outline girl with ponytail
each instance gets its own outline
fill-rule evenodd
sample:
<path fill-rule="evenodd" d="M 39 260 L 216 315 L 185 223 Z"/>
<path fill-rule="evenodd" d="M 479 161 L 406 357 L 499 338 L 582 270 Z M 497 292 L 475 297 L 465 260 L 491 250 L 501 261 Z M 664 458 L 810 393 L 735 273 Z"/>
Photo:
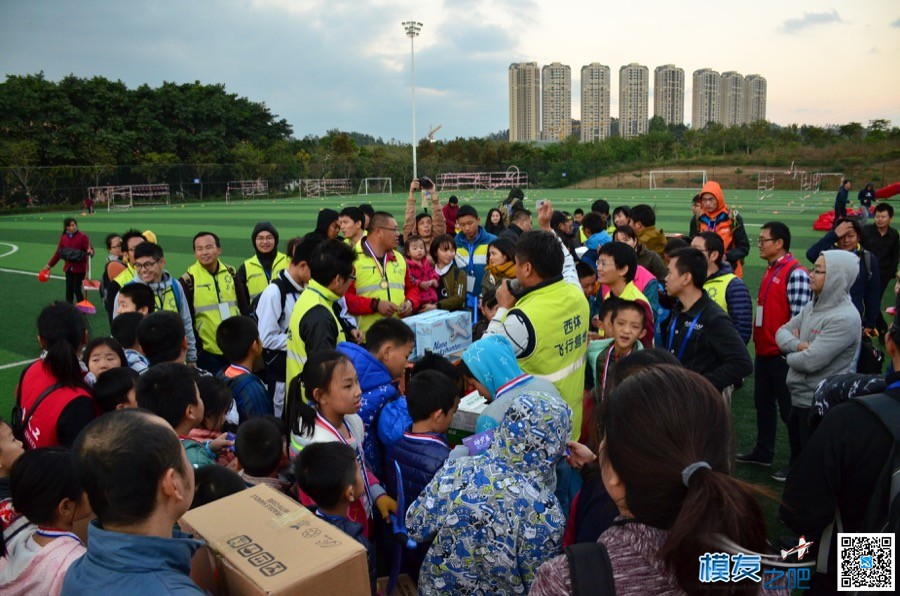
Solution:
<path fill-rule="evenodd" d="M 706 552 L 721 552 L 714 535 L 722 535 L 741 546 L 745 552 L 767 552 L 765 518 L 757 497 L 764 492 L 730 476 L 733 438 L 729 412 L 720 394 L 702 376 L 675 365 L 657 365 L 639 370 L 620 383 L 605 402 L 601 420 L 599 462 L 603 483 L 618 508 L 620 516 L 598 541 L 608 554 L 610 572 L 618 594 L 658 594 L 757 593 L 763 585 L 749 580 L 736 584 L 699 582 L 699 558 Z M 539 568 L 531 595 L 574 594 L 570 566 L 565 555 L 553 559 Z"/>
<path fill-rule="evenodd" d="M 58 445 L 71 446 L 81 429 L 97 416 L 97 409 L 88 387 L 84 381 L 85 370 L 77 357 L 87 340 L 87 327 L 83 316 L 73 305 L 63 302 L 54 302 L 42 310 L 37 321 L 38 337 L 43 353 L 40 359 L 27 367 L 23 373 L 16 391 L 17 405 L 21 412 L 23 421 L 28 420 L 21 433 L 25 447 L 31 449 Z"/>

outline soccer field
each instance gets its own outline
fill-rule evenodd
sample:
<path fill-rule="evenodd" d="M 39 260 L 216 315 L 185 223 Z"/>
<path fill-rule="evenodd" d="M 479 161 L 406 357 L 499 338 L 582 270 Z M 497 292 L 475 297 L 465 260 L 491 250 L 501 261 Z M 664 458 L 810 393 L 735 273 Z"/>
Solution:
<path fill-rule="evenodd" d="M 62 230 L 62 220 L 68 216 L 77 217 L 80 229 L 89 236 L 97 252 L 94 277 L 99 279 L 105 259 L 104 236 L 111 232 L 121 233 L 130 228 L 153 231 L 166 252 L 167 269 L 177 277 L 193 262 L 192 237 L 200 230 L 213 231 L 222 238 L 222 261 L 236 267 L 253 254 L 249 235 L 256 221 L 270 220 L 279 230 L 281 250 L 290 238 L 313 230 L 318 211 L 326 207 L 337 209 L 370 201 L 376 209 L 394 213 L 401 225 L 406 194 L 317 198 L 265 199 L 242 202 L 177 205 L 97 212 L 95 216 L 82 216 L 79 211 L 15 215 L 0 218 L 0 316 L 3 322 L 0 343 L 0 415 L 7 418 L 14 401 L 14 389 L 24 362 L 38 355 L 35 320 L 43 305 L 65 296 L 61 263 L 54 268 L 54 277 L 46 284 L 39 283 L 36 274 L 52 255 Z M 745 280 L 755 298 L 764 266 L 753 244 L 762 223 L 777 219 L 789 225 L 793 234 L 793 250 L 803 262 L 806 249 L 822 235 L 811 227 L 820 212 L 831 208 L 833 197 L 829 191 L 812 195 L 784 191 L 759 199 L 755 190 L 726 191 L 726 202 L 743 214 L 752 249 L 745 265 Z M 693 190 L 549 190 L 529 189 L 525 205 L 532 210 L 537 199 L 552 199 L 555 208 L 571 212 L 580 207 L 587 212 L 593 199 L 606 198 L 612 207 L 648 203 L 656 209 L 658 227 L 669 233 L 686 233 L 691 215 L 690 203 Z M 755 440 L 755 416 L 751 378 L 734 395 L 732 409 L 739 452 L 751 448 Z M 478 193 L 456 192 L 461 204 L 469 203 L 477 207 L 482 217 L 506 195 L 506 191 L 482 191 Z M 90 318 L 92 336 L 109 333 L 106 316 L 96 291 L 89 294 L 99 313 Z M 745 466 L 738 469 L 740 478 L 779 489 L 769 478 L 770 470 Z M 779 432 L 778 456 L 771 472 L 787 462 L 786 433 Z M 774 519 L 774 502 L 767 505 L 770 521 Z M 772 527 L 771 533 L 777 537 L 784 530 Z M 452 193 L 446 192 L 440 196 L 444 202 Z"/>

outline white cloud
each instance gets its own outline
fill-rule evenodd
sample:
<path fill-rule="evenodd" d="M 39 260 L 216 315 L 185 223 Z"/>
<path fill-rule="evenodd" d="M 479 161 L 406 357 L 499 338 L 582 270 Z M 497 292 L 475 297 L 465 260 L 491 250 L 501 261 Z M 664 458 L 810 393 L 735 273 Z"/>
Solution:
<path fill-rule="evenodd" d="M 813 27 L 843 22 L 836 9 L 830 11 L 814 13 L 804 13 L 803 17 L 787 19 L 781 24 L 781 30 L 786 33 L 791 34 Z"/>

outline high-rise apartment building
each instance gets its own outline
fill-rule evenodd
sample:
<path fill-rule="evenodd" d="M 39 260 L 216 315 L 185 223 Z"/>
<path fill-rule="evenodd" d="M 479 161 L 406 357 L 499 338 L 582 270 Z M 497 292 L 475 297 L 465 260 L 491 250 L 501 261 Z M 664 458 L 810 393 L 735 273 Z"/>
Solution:
<path fill-rule="evenodd" d="M 727 127 L 744 124 L 744 77 L 740 74 L 734 71 L 729 71 L 721 74 L 720 91 L 720 122 Z"/>
<path fill-rule="evenodd" d="M 536 141 L 540 139 L 540 72 L 536 62 L 512 63 L 509 68 L 509 142 L 526 141 Z"/>
<path fill-rule="evenodd" d="M 619 76 L 619 134 L 624 138 L 631 138 L 646 133 L 648 128 L 649 68 L 635 63 L 620 67 Z"/>
<path fill-rule="evenodd" d="M 549 141 L 563 141 L 572 133 L 571 84 L 571 67 L 558 62 L 554 62 L 542 67 L 542 139 Z"/>
<path fill-rule="evenodd" d="M 762 120 L 766 120 L 766 106 L 767 82 L 765 78 L 757 74 L 751 74 L 744 77 L 744 122 L 748 124 Z"/>
<path fill-rule="evenodd" d="M 657 67 L 654 72 L 654 117 L 661 116 L 667 125 L 674 124 L 684 124 L 684 70 L 670 64 Z"/>
<path fill-rule="evenodd" d="M 720 74 L 712 69 L 706 68 L 693 72 L 692 109 L 692 128 L 699 130 L 705 128 L 709 122 L 718 122 L 720 118 L 719 100 L 720 96 Z"/>
<path fill-rule="evenodd" d="M 611 86 L 610 67 L 595 62 L 588 65 L 583 66 L 581 70 L 581 134 L 580 138 L 582 142 L 589 142 L 607 139 L 610 134 L 610 92 Z"/>

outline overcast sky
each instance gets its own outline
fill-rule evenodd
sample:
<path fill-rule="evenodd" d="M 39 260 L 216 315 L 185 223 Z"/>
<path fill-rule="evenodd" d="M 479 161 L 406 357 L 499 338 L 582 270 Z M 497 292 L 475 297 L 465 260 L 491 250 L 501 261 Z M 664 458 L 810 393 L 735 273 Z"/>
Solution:
<path fill-rule="evenodd" d="M 146 2 L 115 0 L 0 0 L 0 72 L 7 74 L 43 73 L 53 81 L 70 73 L 84 77 L 99 75 L 123 81 L 132 88 L 144 83 L 157 87 L 162 81 L 224 83 L 228 91 L 260 101 L 289 122 L 298 138 L 336 128 L 406 141 L 411 137 L 410 44 L 400 22 L 412 19 L 425 23 L 415 43 L 418 137 L 441 123 L 436 139 L 477 136 L 508 128 L 508 67 L 511 62 L 536 61 L 540 66 L 557 60 L 572 67 L 573 118 L 579 118 L 580 66 L 597 60 L 612 70 L 612 115 L 617 115 L 618 68 L 633 61 L 653 68 L 670 62 L 686 70 L 685 117 L 690 124 L 691 72 L 700 68 L 762 74 L 768 81 L 768 119 L 779 124 L 827 124 L 887 118 L 900 126 L 900 3 L 895 0 L 758 0 L 751 2 L 636 0 L 615 3 L 590 0 L 157 0 Z"/>

